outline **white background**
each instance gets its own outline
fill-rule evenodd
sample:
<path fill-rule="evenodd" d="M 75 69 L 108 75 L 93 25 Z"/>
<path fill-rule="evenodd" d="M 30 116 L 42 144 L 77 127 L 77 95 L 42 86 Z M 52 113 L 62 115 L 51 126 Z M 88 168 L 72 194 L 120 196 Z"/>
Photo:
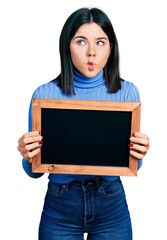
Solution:
<path fill-rule="evenodd" d="M 166 126 L 167 121 L 166 106 L 166 64 L 167 48 L 166 21 L 167 23 L 165 1 L 143 0 L 114 0 L 106 1 L 92 0 L 78 1 L 72 0 L 68 1 L 44 0 L 5 0 L 0 2 L 0 96 L 0 123 L 1 129 L 0 136 L 0 185 L 0 201 L 1 235 L 4 240 L 12 239 L 37 240 L 38 227 L 48 180 L 46 175 L 37 180 L 29 178 L 22 169 L 22 157 L 17 151 L 17 142 L 23 133 L 27 132 L 29 103 L 33 92 L 38 86 L 55 78 L 60 73 L 59 52 L 58 44 L 60 32 L 65 21 L 72 12 L 81 7 L 98 7 L 107 13 L 113 24 L 119 42 L 121 77 L 132 82 L 139 88 L 142 104 L 141 130 L 149 135 L 151 142 L 151 147 L 138 174 L 137 178 L 126 177 L 122 178 L 125 188 L 133 226 L 134 240 L 159 239 L 163 240 L 167 239 L 166 225 L 167 217 L 166 171 L 167 167 L 166 146 L 167 131 Z"/>

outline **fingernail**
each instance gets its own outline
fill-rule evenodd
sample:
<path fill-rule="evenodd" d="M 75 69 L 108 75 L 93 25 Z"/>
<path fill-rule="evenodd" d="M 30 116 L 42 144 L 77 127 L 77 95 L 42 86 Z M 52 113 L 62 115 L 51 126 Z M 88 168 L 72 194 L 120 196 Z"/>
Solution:
<path fill-rule="evenodd" d="M 43 137 L 41 136 L 39 136 L 38 139 L 39 142 L 42 141 Z"/>
<path fill-rule="evenodd" d="M 40 141 L 39 144 L 43 144 L 43 141 Z"/>
<path fill-rule="evenodd" d="M 136 136 L 136 133 L 133 133 L 133 136 Z"/>
<path fill-rule="evenodd" d="M 133 147 L 133 144 L 128 144 L 129 147 Z"/>

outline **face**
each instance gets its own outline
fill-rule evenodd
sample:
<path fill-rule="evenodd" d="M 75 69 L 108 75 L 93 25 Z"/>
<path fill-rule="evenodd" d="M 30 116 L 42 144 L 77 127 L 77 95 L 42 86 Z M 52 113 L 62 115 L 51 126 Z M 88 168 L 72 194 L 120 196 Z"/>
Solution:
<path fill-rule="evenodd" d="M 106 64 L 111 51 L 111 48 L 110 43 L 108 37 L 99 25 L 95 23 L 86 23 L 81 26 L 76 33 L 72 39 L 70 44 L 70 48 L 71 56 L 73 64 L 79 72 L 86 76 L 86 77 L 90 77 L 90 78 L 95 76 L 103 69 Z"/>

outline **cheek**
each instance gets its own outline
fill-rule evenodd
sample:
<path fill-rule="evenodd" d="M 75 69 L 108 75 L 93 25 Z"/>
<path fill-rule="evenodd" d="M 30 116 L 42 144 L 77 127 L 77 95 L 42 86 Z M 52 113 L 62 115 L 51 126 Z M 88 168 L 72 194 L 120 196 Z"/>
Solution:
<path fill-rule="evenodd" d="M 75 53 L 73 52 L 71 52 L 71 58 L 74 65 L 75 63 L 76 61 L 77 63 L 77 57 Z"/>
<path fill-rule="evenodd" d="M 107 62 L 110 55 L 110 51 L 108 51 L 104 52 L 106 51 L 102 52 L 101 57 L 103 66 L 104 65 L 107 63 Z"/>
<path fill-rule="evenodd" d="M 71 57 L 72 61 L 75 66 L 77 65 L 78 66 L 82 63 L 84 58 L 83 59 L 84 55 L 84 54 L 82 50 L 80 49 L 75 49 L 77 48 L 73 49 L 71 47 Z"/>
<path fill-rule="evenodd" d="M 111 49 L 109 48 L 107 48 L 105 54 L 104 55 L 106 59 L 108 59 L 110 55 L 111 51 Z"/>
<path fill-rule="evenodd" d="M 106 64 L 108 60 L 109 54 L 101 54 L 100 58 L 99 56 L 99 61 L 100 65 L 104 67 Z"/>

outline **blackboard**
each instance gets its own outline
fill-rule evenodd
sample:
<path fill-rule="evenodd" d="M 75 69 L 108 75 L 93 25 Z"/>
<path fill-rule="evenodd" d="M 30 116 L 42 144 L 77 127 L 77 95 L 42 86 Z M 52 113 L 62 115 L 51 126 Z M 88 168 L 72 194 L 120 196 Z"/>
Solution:
<path fill-rule="evenodd" d="M 40 154 L 33 159 L 33 172 L 44 172 L 77 174 L 112 175 L 137 175 L 137 165 L 138 161 L 129 155 L 129 138 L 134 131 L 139 131 L 140 126 L 140 103 L 111 102 L 105 101 L 93 101 L 71 100 L 47 99 L 33 99 L 32 109 L 33 113 L 33 130 L 39 130 L 43 138 L 43 143 Z"/>

